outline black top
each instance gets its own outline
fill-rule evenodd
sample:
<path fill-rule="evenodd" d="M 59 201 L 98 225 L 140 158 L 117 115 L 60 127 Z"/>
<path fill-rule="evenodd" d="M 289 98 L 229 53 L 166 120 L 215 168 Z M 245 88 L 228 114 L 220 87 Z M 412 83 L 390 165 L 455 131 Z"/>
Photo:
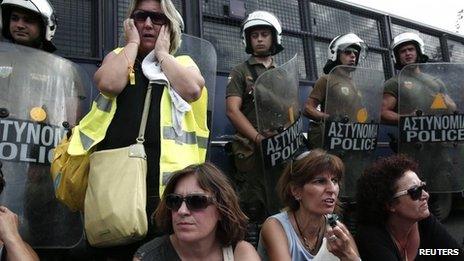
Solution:
<path fill-rule="evenodd" d="M 137 250 L 134 256 L 142 260 L 156 260 L 165 261 L 163 260 L 170 261 L 179 261 L 181 260 L 173 246 L 169 238 L 169 235 L 163 235 L 165 236 L 155 238 L 155 239 L 145 244 Z"/>
<path fill-rule="evenodd" d="M 2 261 L 7 260 L 7 250 L 5 246 L 3 244 L 0 248 L 0 261 Z"/>
<path fill-rule="evenodd" d="M 173 246 L 170 240 L 169 234 L 164 236 L 158 237 L 143 245 L 135 252 L 134 257 L 144 261 L 152 260 L 169 261 L 181 261 L 181 260 Z M 235 253 L 236 244 L 232 244 L 232 248 Z"/>
<path fill-rule="evenodd" d="M 443 225 L 431 214 L 429 217 L 418 222 L 419 226 L 420 243 L 417 255 L 415 260 L 463 260 L 464 252 L 454 238 L 448 233 Z M 389 233 L 386 228 L 372 225 L 360 225 L 357 232 L 356 241 L 362 261 L 367 261 L 372 260 L 379 261 L 401 261 L 401 256 Z"/>

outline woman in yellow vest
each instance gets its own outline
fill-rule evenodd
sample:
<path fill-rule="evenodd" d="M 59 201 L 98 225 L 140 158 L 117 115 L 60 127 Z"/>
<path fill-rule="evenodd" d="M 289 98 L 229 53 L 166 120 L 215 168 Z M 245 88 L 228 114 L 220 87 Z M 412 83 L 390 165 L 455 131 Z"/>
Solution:
<path fill-rule="evenodd" d="M 145 134 L 145 148 L 147 155 L 148 170 L 147 179 L 147 215 L 150 217 L 159 201 L 159 196 L 162 192 L 164 180 L 174 171 L 191 164 L 203 162 L 206 154 L 206 144 L 209 133 L 206 126 L 206 116 L 207 96 L 203 78 L 198 68 L 189 56 L 173 57 L 180 44 L 180 39 L 183 22 L 181 17 L 170 0 L 134 0 L 129 8 L 129 19 L 124 20 L 124 31 L 127 45 L 110 53 L 105 57 L 102 65 L 96 73 L 94 78 L 98 88 L 106 97 L 117 97 L 116 108 L 104 138 L 97 146 L 97 150 L 110 149 L 123 147 L 133 144 L 138 135 L 147 87 L 151 79 L 147 79 L 145 67 L 142 72 L 142 61 L 151 55 L 152 64 L 159 68 L 167 79 L 172 89 L 185 101 L 191 106 L 191 110 L 181 116 L 181 129 L 177 126 L 171 115 L 172 101 L 166 86 L 158 84 L 153 85 L 152 98 Z M 143 241 L 129 246 L 118 247 L 102 251 L 103 255 L 113 260 L 129 260 Z M 149 229 L 146 241 L 151 239 L 157 234 L 149 220 Z"/>

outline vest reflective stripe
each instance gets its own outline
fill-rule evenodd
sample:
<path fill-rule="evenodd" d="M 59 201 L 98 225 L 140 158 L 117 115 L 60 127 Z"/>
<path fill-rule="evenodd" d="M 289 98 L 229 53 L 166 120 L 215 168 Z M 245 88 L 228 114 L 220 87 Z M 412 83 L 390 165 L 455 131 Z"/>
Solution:
<path fill-rule="evenodd" d="M 192 109 L 184 114 L 182 121 L 182 131 L 181 135 L 177 135 L 173 127 L 171 109 L 172 111 L 171 99 L 166 86 L 161 98 L 160 119 L 161 144 L 160 161 L 160 169 L 159 180 L 160 188 L 159 192 L 161 197 L 165 186 L 173 172 L 184 168 L 189 165 L 203 163 L 206 158 L 206 150 L 208 143 L 209 131 L 206 124 L 207 116 L 207 107 L 208 93 L 206 87 L 203 88 L 200 98 L 194 102 L 190 103 Z M 180 56 L 175 58 L 182 64 L 186 66 L 196 66 L 189 56 Z"/>
<path fill-rule="evenodd" d="M 100 93 L 99 93 L 95 100 L 97 108 L 102 111 L 106 112 L 110 112 L 112 107 L 112 101 L 104 96 Z"/>
<path fill-rule="evenodd" d="M 206 149 L 207 149 L 208 145 L 209 138 L 208 137 L 204 138 L 206 137 L 198 137 L 198 140 L 197 140 L 199 148 Z"/>
<path fill-rule="evenodd" d="M 162 175 L 162 183 L 161 181 L 162 186 L 166 186 L 168 181 L 172 174 L 172 172 L 163 172 Z"/>
<path fill-rule="evenodd" d="M 195 132 L 190 132 L 182 131 L 181 135 L 178 136 L 173 127 L 165 126 L 163 128 L 163 138 L 169 140 L 173 140 L 177 142 L 175 143 L 182 144 L 199 144 L 197 145 L 201 148 L 205 148 L 206 150 L 208 143 L 208 138 L 200 137 L 202 136 L 197 136 Z"/>
<path fill-rule="evenodd" d="M 88 151 L 91 147 L 94 142 L 94 140 L 93 140 L 82 132 L 83 131 L 79 131 L 79 134 L 82 146 L 84 150 Z"/>
<path fill-rule="evenodd" d="M 94 146 L 104 139 L 107 130 L 115 113 L 117 105 L 116 104 L 116 98 L 111 98 L 100 93 L 93 102 L 90 112 L 81 119 L 78 126 L 75 127 L 75 131 L 71 138 L 70 144 L 68 148 L 68 153 L 71 155 L 82 155 L 89 152 Z"/>

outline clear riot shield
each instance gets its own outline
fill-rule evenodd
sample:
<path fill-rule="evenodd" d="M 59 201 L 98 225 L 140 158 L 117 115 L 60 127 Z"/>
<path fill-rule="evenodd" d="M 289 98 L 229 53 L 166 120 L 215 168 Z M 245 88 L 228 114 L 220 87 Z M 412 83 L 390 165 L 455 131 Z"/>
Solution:
<path fill-rule="evenodd" d="M 300 136 L 303 131 L 303 126 L 299 111 L 298 94 L 299 80 L 296 54 L 291 60 L 279 67 L 267 71 L 259 76 L 255 83 L 254 90 L 255 103 L 257 118 L 258 131 L 266 137 L 261 144 L 261 152 L 263 164 L 263 172 L 265 180 L 268 212 L 271 214 L 278 212 L 280 204 L 275 190 L 277 182 L 283 170 L 283 163 L 287 161 L 297 151 L 301 144 Z"/>
<path fill-rule="evenodd" d="M 54 189 L 50 173 L 50 163 L 53 157 L 52 150 L 59 142 L 69 127 L 75 125 L 79 118 L 85 104 L 84 83 L 80 74 L 81 70 L 77 69 L 72 62 L 51 54 L 42 51 L 21 46 L 2 42 L 0 47 L 0 160 L 3 165 L 3 171 L 6 182 L 6 186 L 0 198 L 1 204 L 7 206 L 19 216 L 20 224 L 20 232 L 24 240 L 34 247 L 41 248 L 68 248 L 77 244 L 83 236 L 83 228 L 80 213 L 72 213 L 55 199 Z"/>
<path fill-rule="evenodd" d="M 419 175 L 427 184 L 428 192 L 459 192 L 464 190 L 464 162 L 463 158 L 464 152 L 464 97 L 461 92 L 464 85 L 464 64 L 438 63 L 408 65 L 403 68 L 398 77 L 399 88 L 398 105 L 400 117 L 399 128 L 400 137 L 399 142 L 399 152 L 411 156 L 419 162 L 420 171 Z"/>
<path fill-rule="evenodd" d="M 217 59 L 216 51 L 213 45 L 209 41 L 186 34 L 182 34 L 182 42 L 180 47 L 175 56 L 184 55 L 190 56 L 197 65 L 200 70 L 203 77 L 205 81 L 205 86 L 208 92 L 208 127 L 211 127 L 214 103 L 216 81 Z"/>
<path fill-rule="evenodd" d="M 327 81 L 325 111 L 329 116 L 324 122 L 324 134 L 323 139 L 324 149 L 338 156 L 343 160 L 345 167 L 345 174 L 341 187 L 340 196 L 347 198 L 354 198 L 356 191 L 356 183 L 363 171 L 374 159 L 374 150 L 376 149 L 383 89 L 384 76 L 382 71 L 364 68 L 349 66 L 337 66 L 328 74 Z"/>

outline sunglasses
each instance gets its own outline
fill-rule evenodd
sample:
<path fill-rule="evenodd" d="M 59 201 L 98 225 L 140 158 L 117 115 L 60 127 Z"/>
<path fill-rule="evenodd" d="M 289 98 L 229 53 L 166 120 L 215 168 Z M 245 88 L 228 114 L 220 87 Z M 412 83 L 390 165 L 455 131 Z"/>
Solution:
<path fill-rule="evenodd" d="M 308 156 L 311 151 L 309 150 L 300 150 L 302 151 L 297 151 L 291 158 L 290 163 L 289 161 L 290 167 L 290 173 L 291 175 L 296 174 L 293 171 L 293 166 L 294 162 L 298 161 Z"/>
<path fill-rule="evenodd" d="M 166 207 L 174 211 L 178 211 L 178 210 L 181 206 L 183 202 L 185 202 L 187 207 L 190 211 L 195 211 L 204 209 L 215 202 L 214 198 L 212 196 L 208 196 L 203 194 L 194 194 L 186 195 L 185 197 L 178 194 L 168 194 L 166 197 Z"/>
<path fill-rule="evenodd" d="M 167 16 L 162 13 L 155 12 L 149 11 L 137 10 L 132 13 L 131 18 L 136 22 L 141 22 L 141 23 L 145 22 L 148 17 L 149 17 L 152 23 L 158 25 L 164 25 L 168 23 L 168 19 Z"/>
<path fill-rule="evenodd" d="M 393 199 L 400 197 L 400 196 L 408 194 L 411 198 L 413 200 L 418 200 L 421 198 L 423 190 L 424 191 L 426 191 L 426 183 L 422 181 L 420 186 L 416 186 L 406 190 L 400 191 L 396 193 L 393 195 Z"/>
<path fill-rule="evenodd" d="M 357 50 L 353 50 L 352 49 L 348 50 L 344 50 L 343 52 L 345 55 L 349 55 L 353 54 L 357 56 L 359 52 Z"/>

